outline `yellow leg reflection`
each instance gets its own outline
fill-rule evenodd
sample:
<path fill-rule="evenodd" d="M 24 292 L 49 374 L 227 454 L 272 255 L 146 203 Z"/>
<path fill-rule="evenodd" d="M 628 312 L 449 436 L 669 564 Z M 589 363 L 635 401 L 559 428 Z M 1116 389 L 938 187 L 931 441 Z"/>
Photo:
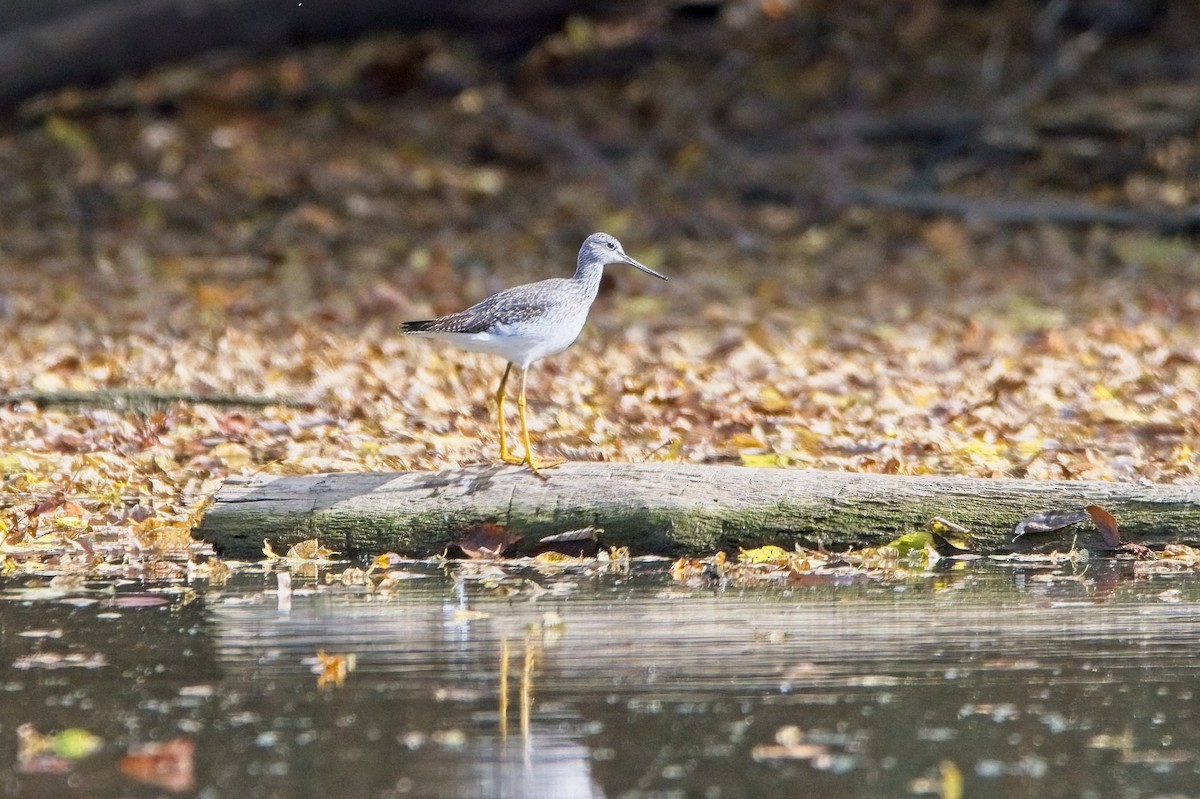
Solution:
<path fill-rule="evenodd" d="M 533 699 L 532 690 L 533 672 L 535 664 L 535 648 L 530 637 L 528 635 L 525 640 L 525 649 L 520 688 L 520 710 L 519 714 L 521 734 L 527 748 L 529 745 L 529 729 L 530 715 Z"/>
<path fill-rule="evenodd" d="M 499 732 L 501 739 L 505 739 L 507 735 L 508 689 L 509 647 L 507 638 L 501 639 L 500 658 L 499 685 Z"/>

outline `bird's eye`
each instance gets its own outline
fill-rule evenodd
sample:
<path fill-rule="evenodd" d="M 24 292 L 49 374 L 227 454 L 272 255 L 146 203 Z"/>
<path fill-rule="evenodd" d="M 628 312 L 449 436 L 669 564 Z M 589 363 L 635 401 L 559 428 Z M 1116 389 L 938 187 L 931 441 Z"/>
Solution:
<path fill-rule="evenodd" d="M 608 249 L 612 250 L 615 249 L 615 244 L 612 242 L 608 242 L 606 245 Z"/>

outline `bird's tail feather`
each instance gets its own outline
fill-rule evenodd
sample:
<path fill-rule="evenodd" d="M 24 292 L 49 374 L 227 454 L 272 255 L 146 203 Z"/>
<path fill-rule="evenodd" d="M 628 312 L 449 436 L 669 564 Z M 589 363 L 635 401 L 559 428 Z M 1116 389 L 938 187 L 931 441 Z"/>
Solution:
<path fill-rule="evenodd" d="M 433 324 L 434 320 L 419 320 L 417 321 L 407 321 L 401 323 L 401 332 L 406 334 L 426 332 L 430 330 Z"/>

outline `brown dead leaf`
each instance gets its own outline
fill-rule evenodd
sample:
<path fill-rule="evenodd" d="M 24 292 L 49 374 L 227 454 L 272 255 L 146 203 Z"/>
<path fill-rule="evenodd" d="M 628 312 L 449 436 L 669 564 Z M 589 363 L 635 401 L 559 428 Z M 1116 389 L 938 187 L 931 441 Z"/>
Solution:
<path fill-rule="evenodd" d="M 827 745 L 809 743 L 805 742 L 803 730 L 793 725 L 788 725 L 778 729 L 775 736 L 776 743 L 772 745 L 765 745 L 755 746 L 752 751 L 752 758 L 757 762 L 776 760 L 811 760 L 830 753 Z"/>
<path fill-rule="evenodd" d="M 232 439 L 239 439 L 246 435 L 255 425 L 254 419 L 242 412 L 231 412 L 220 417 L 217 421 L 217 429 L 224 435 Z"/>
<path fill-rule="evenodd" d="M 467 558 L 472 559 L 500 559 L 514 545 L 521 540 L 522 536 L 510 533 L 502 526 L 488 522 L 477 522 L 465 530 L 463 534 L 451 542 L 448 552 L 452 553 L 455 547 Z M 453 553 L 446 556 L 453 557 Z"/>
<path fill-rule="evenodd" d="M 337 554 L 336 551 L 323 547 L 319 543 L 317 539 L 313 538 L 298 543 L 290 547 L 286 556 L 288 559 L 307 560 L 320 560 L 327 559 L 331 556 Z"/>
<path fill-rule="evenodd" d="M 291 560 L 306 561 L 327 560 L 338 552 L 321 546 L 317 538 L 302 541 L 290 547 L 286 555 L 281 557 L 274 550 L 269 540 L 264 539 L 262 550 L 267 560 Z"/>
<path fill-rule="evenodd" d="M 1085 509 L 1102 536 L 1106 545 L 1112 549 L 1119 549 L 1122 545 L 1116 519 L 1109 511 L 1095 504 L 1088 504 Z"/>
<path fill-rule="evenodd" d="M 313 667 L 313 672 L 318 674 L 317 684 L 319 688 L 334 686 L 339 687 L 343 685 L 347 676 L 356 667 L 356 655 L 350 654 L 326 653 L 323 649 L 316 652 L 316 662 Z"/>
<path fill-rule="evenodd" d="M 122 774 L 132 779 L 176 793 L 184 793 L 192 790 L 194 786 L 194 754 L 195 744 L 192 739 L 180 737 L 163 743 L 151 743 L 132 748 L 120 759 L 118 767 Z"/>

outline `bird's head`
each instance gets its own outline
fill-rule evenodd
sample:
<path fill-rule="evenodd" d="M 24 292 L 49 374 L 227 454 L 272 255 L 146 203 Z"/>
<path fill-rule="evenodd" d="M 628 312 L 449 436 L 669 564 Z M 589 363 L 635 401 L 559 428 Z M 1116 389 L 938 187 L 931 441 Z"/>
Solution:
<path fill-rule="evenodd" d="M 626 263 L 660 279 L 667 280 L 667 277 L 643 265 L 626 254 L 620 242 L 614 237 L 608 234 L 600 232 L 591 235 L 585 241 L 581 249 L 580 258 L 580 263 L 592 262 L 604 265 L 618 263 Z"/>

